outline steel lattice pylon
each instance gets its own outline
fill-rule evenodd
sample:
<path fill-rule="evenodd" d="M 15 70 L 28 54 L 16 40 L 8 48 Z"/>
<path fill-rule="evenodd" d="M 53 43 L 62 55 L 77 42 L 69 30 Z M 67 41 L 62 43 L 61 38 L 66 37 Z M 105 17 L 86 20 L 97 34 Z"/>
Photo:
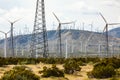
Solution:
<path fill-rule="evenodd" d="M 43 57 L 47 58 L 48 56 L 48 46 L 47 35 L 46 28 L 45 13 L 45 9 L 44 0 L 37 0 L 36 11 L 35 16 L 34 27 L 32 36 L 31 49 L 31 57 L 41 57 L 39 56 L 38 55 L 38 54 L 42 54 Z"/>

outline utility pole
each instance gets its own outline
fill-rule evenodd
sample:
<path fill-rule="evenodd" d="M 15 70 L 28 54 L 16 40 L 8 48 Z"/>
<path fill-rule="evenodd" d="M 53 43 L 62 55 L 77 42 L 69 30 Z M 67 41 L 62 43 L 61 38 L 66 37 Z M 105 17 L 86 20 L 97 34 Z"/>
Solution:
<path fill-rule="evenodd" d="M 48 46 L 47 33 L 46 26 L 45 13 L 45 9 L 44 0 L 37 0 L 36 5 L 36 9 L 35 18 L 33 31 L 31 44 L 31 48 L 30 53 L 31 53 L 31 57 L 35 57 L 34 58 L 38 56 L 38 54 L 42 54 L 42 57 L 47 58 L 49 56 L 48 51 Z"/>
<path fill-rule="evenodd" d="M 4 48 L 4 56 L 6 59 L 7 55 L 7 35 L 10 31 L 6 33 L 7 32 L 0 31 L 2 33 L 5 35 Z"/>

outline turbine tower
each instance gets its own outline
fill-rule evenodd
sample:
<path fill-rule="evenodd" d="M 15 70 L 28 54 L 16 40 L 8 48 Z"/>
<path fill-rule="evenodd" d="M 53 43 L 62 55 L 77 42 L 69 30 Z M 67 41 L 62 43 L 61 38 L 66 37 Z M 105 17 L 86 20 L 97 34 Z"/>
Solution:
<path fill-rule="evenodd" d="M 35 19 L 34 23 L 34 27 L 32 36 L 31 49 L 31 57 L 38 57 L 38 54 L 42 54 L 43 57 L 46 58 L 48 57 L 48 42 L 47 37 L 46 26 L 45 13 L 45 9 L 44 0 L 37 0 L 36 7 Z"/>
<path fill-rule="evenodd" d="M 61 35 L 61 25 L 64 24 L 70 24 L 75 22 L 68 22 L 62 23 L 55 14 L 54 12 L 53 14 L 57 20 L 59 24 L 57 29 L 58 33 L 58 37 L 59 47 L 58 48 L 59 52 L 59 56 L 62 57 L 62 45 L 61 42 L 62 44 Z"/>
<path fill-rule="evenodd" d="M 8 20 L 8 21 L 11 25 L 10 34 L 10 45 L 12 57 L 15 57 L 14 53 L 15 55 L 14 50 L 14 46 L 13 33 L 13 27 L 14 23 L 18 22 L 20 19 L 18 19 L 12 22 Z"/>
<path fill-rule="evenodd" d="M 109 52 L 109 40 L 108 33 L 108 29 L 109 25 L 119 25 L 120 23 L 108 23 L 104 16 L 100 13 L 99 12 L 100 15 L 103 19 L 105 23 L 105 26 L 103 32 L 106 30 L 106 42 L 107 42 L 106 44 L 107 56 Z"/>
<path fill-rule="evenodd" d="M 1 34 L 2 32 L 5 36 L 4 47 L 4 56 L 6 59 L 7 55 L 7 34 L 11 31 L 7 32 L 0 31 Z"/>

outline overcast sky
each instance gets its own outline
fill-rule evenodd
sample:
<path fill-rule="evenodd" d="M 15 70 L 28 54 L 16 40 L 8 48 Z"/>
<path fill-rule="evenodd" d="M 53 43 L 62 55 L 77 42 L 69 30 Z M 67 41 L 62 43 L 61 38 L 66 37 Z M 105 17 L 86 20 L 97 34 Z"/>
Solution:
<path fill-rule="evenodd" d="M 102 31 L 105 25 L 103 20 L 98 13 L 99 12 L 101 12 L 104 16 L 108 22 L 109 23 L 113 23 L 120 22 L 120 0 L 45 0 L 46 17 L 47 29 L 56 29 L 58 25 L 58 23 L 54 16 L 53 16 L 52 12 L 53 12 L 58 16 L 62 23 L 63 22 L 76 21 L 76 28 L 82 29 L 82 25 L 83 21 L 85 24 L 85 28 L 86 30 L 90 30 L 90 26 L 87 25 L 93 23 L 94 28 L 92 29 L 94 30 L 98 29 L 101 31 Z M 15 23 L 15 31 L 17 32 L 20 30 L 25 31 L 24 27 L 29 27 L 30 32 L 31 31 L 33 30 L 34 18 L 35 14 L 36 0 L 0 0 L 0 30 L 5 31 L 5 32 L 10 30 L 10 24 L 6 21 L 8 20 L 13 21 L 17 19 L 22 18 L 19 22 Z M 119 26 L 120 26 L 120 25 L 116 25 Z M 110 27 L 112 27 L 111 25 Z M 115 25 L 114 27 L 116 27 Z"/>

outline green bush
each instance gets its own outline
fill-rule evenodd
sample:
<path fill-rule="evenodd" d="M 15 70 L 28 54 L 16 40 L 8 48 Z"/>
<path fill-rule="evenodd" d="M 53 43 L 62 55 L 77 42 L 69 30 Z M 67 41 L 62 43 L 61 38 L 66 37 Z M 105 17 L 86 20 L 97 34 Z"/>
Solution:
<path fill-rule="evenodd" d="M 65 59 L 63 58 L 48 58 L 43 61 L 41 62 L 48 64 L 63 64 Z"/>
<path fill-rule="evenodd" d="M 55 58 L 50 58 L 46 59 L 47 60 L 43 63 L 51 64 L 55 64 L 56 62 Z"/>
<path fill-rule="evenodd" d="M 0 58 L 0 67 L 4 66 L 5 64 L 2 58 Z"/>
<path fill-rule="evenodd" d="M 98 78 L 107 78 L 111 77 L 116 74 L 114 67 L 113 67 L 109 65 L 105 66 L 107 65 L 101 64 L 103 65 L 98 65 L 94 66 L 94 68 L 92 72 L 91 73 L 93 77 Z"/>
<path fill-rule="evenodd" d="M 37 75 L 33 74 L 33 72 L 28 68 L 24 66 L 17 66 L 12 69 L 12 70 L 5 72 L 1 79 L 2 80 L 40 80 L 40 79 Z"/>
<path fill-rule="evenodd" d="M 97 58 L 89 58 L 89 57 L 85 59 L 86 61 L 86 63 L 92 62 L 95 63 L 100 61 L 100 58 L 96 57 Z"/>
<path fill-rule="evenodd" d="M 79 61 L 76 63 L 80 66 L 85 66 L 86 64 L 81 61 Z"/>
<path fill-rule="evenodd" d="M 64 72 L 68 74 L 72 74 L 76 71 L 80 71 L 82 69 L 78 66 L 80 65 L 74 60 L 69 60 L 68 62 L 67 60 L 63 66 L 64 68 Z"/>
<path fill-rule="evenodd" d="M 120 59 L 114 58 L 112 58 L 108 60 L 108 63 L 111 63 L 113 67 L 117 69 L 118 68 L 120 68 Z"/>
<path fill-rule="evenodd" d="M 112 66 L 116 69 L 120 68 L 120 59 L 114 58 L 106 58 L 99 62 L 99 65 L 104 64 L 104 65 L 108 65 Z"/>
<path fill-rule="evenodd" d="M 57 65 L 52 65 L 52 68 L 43 67 L 43 71 L 40 71 L 40 73 L 44 73 L 42 75 L 42 77 L 52 77 L 50 76 L 57 77 L 64 77 L 64 75 L 63 71 L 58 69 L 56 66 Z"/>

